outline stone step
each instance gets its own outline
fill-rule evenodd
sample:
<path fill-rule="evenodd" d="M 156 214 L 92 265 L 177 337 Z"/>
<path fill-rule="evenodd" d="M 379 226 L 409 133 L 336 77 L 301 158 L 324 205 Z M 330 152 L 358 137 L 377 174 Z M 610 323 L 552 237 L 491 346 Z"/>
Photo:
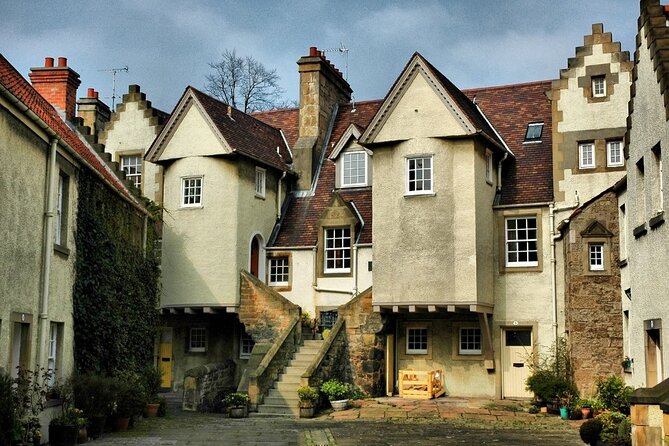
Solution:
<path fill-rule="evenodd" d="M 274 385 L 274 389 L 284 392 L 287 391 L 291 391 L 296 392 L 298 387 L 300 387 L 299 383 L 289 382 L 285 382 L 277 381 Z"/>
<path fill-rule="evenodd" d="M 281 398 L 288 401 L 296 400 L 298 398 L 297 393 L 297 388 L 300 386 L 295 386 L 291 388 L 286 388 L 281 390 L 277 389 L 270 389 L 266 397 L 277 398 Z"/>
<path fill-rule="evenodd" d="M 258 407 L 258 413 L 268 414 L 289 415 L 295 416 L 299 416 L 299 407 L 294 407 L 275 405 L 264 404 Z"/>
<path fill-rule="evenodd" d="M 257 412 L 252 412 L 250 413 L 249 414 L 249 418 L 294 418 L 296 417 L 292 413 L 288 414 L 263 413 Z"/>
<path fill-rule="evenodd" d="M 294 397 L 280 395 L 274 396 L 268 396 L 264 398 L 263 404 L 275 406 L 280 406 L 280 405 L 292 407 L 297 407 L 299 404 L 299 399 L 296 393 Z"/>
<path fill-rule="evenodd" d="M 284 374 L 280 375 L 278 382 L 299 384 L 301 383 L 301 372 L 300 374 L 296 373 L 292 374 Z"/>
<path fill-rule="evenodd" d="M 306 370 L 311 364 L 313 360 L 313 356 L 306 358 L 292 359 L 289 363 L 289 367 L 300 367 Z"/>

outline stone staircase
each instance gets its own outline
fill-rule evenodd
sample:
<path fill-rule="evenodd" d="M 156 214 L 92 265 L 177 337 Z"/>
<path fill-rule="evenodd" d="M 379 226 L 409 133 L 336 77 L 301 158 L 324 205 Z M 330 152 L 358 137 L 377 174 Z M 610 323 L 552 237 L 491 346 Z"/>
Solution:
<path fill-rule="evenodd" d="M 298 350 L 290 362 L 265 398 L 263 404 L 258 406 L 258 412 L 249 415 L 256 417 L 268 416 L 299 417 L 299 402 L 297 390 L 300 386 L 301 376 L 306 370 L 312 362 L 315 356 L 320 349 L 324 341 L 322 340 L 303 340 L 304 344 Z"/>

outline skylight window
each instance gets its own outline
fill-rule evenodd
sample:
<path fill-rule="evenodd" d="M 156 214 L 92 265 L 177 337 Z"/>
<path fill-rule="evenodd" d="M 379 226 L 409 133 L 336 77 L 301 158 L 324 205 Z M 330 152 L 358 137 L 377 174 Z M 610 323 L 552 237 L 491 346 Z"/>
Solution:
<path fill-rule="evenodd" d="M 544 125 L 543 121 L 538 123 L 532 123 L 528 124 L 528 125 L 525 137 L 525 141 L 528 142 L 536 141 L 540 141 Z"/>

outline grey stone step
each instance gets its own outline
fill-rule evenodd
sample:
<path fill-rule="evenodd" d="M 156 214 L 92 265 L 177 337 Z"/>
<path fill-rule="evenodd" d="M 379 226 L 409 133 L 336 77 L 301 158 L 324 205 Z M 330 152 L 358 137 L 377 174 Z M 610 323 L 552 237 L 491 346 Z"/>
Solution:
<path fill-rule="evenodd" d="M 293 407 L 293 406 L 297 407 L 299 404 L 299 400 L 296 393 L 294 397 L 292 397 L 279 395 L 275 396 L 269 396 L 265 397 L 263 403 L 268 405 L 277 406 L 281 405 Z"/>
<path fill-rule="evenodd" d="M 294 373 L 296 374 L 284 374 L 280 375 L 278 382 L 287 383 L 291 383 L 298 384 L 298 388 L 301 381 L 301 374 Z"/>
<path fill-rule="evenodd" d="M 294 408 L 287 406 L 272 405 L 264 404 L 258 407 L 258 413 L 271 414 L 280 414 L 286 415 L 299 416 L 299 407 L 294 407 Z"/>
<path fill-rule="evenodd" d="M 268 413 L 253 412 L 249 413 L 249 418 L 295 418 L 295 415 L 291 414 L 280 414 Z"/>
<path fill-rule="evenodd" d="M 299 387 L 299 382 L 298 384 L 289 382 L 285 382 L 277 381 L 274 386 L 274 389 L 281 391 L 292 391 L 296 392 L 298 387 Z"/>

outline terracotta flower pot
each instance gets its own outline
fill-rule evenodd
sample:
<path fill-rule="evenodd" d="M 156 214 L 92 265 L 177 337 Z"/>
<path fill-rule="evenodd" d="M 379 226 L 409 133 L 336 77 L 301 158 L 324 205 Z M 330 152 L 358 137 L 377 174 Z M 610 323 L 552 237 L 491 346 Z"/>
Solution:
<path fill-rule="evenodd" d="M 591 412 L 591 408 L 587 407 L 589 408 L 581 408 L 582 418 L 584 419 L 588 419 L 590 416 Z"/>
<path fill-rule="evenodd" d="M 117 431 L 123 432 L 128 430 L 129 423 L 130 421 L 130 417 L 118 417 L 116 420 L 116 424 L 115 426 Z"/>
<path fill-rule="evenodd" d="M 156 417 L 160 406 L 158 403 L 148 403 L 147 406 L 146 411 L 147 417 Z"/>

